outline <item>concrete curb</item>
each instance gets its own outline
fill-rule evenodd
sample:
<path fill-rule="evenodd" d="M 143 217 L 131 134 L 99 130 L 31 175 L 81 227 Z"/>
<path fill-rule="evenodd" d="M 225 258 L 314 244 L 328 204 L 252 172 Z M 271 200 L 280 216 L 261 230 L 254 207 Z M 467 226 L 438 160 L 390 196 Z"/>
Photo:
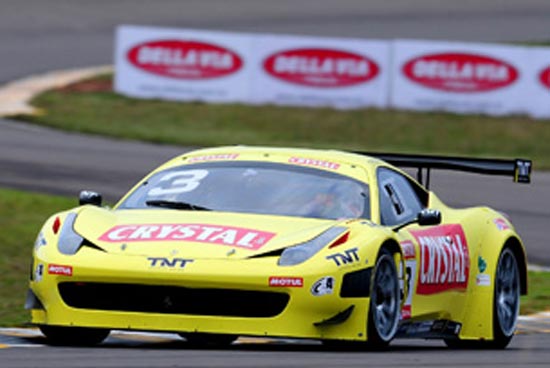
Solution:
<path fill-rule="evenodd" d="M 10 82 L 0 87 L 0 117 L 5 117 L 18 114 L 32 114 L 36 113 L 36 109 L 31 106 L 30 102 L 33 97 L 40 93 L 50 89 L 64 86 L 86 78 L 92 77 L 96 75 L 111 72 L 113 71 L 113 67 L 109 65 L 93 67 L 63 70 L 49 72 L 42 74 L 34 75 Z"/>

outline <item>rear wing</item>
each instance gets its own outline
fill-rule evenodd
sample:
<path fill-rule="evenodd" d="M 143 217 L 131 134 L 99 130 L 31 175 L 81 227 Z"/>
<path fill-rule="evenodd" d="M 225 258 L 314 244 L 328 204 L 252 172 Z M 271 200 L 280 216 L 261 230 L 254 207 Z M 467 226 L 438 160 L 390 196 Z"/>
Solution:
<path fill-rule="evenodd" d="M 487 175 L 508 176 L 512 177 L 515 183 L 530 183 L 531 179 L 532 161 L 525 159 L 515 159 L 511 160 L 501 159 L 491 159 L 441 156 L 403 154 L 382 153 L 354 152 L 356 153 L 377 158 L 398 167 L 417 169 L 417 180 L 428 189 L 430 182 L 430 173 L 431 169 L 439 169 L 460 171 L 476 173 Z"/>

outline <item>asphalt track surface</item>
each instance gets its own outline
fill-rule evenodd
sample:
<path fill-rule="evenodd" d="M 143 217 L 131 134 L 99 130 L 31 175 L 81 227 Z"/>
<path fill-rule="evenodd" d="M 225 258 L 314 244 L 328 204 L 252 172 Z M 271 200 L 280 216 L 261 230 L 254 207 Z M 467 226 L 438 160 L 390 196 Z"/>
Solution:
<path fill-rule="evenodd" d="M 315 340 L 294 340 L 251 338 L 241 338 L 235 343 L 225 349 L 197 349 L 189 346 L 185 341 L 174 334 L 145 334 L 116 331 L 100 346 L 89 348 L 52 347 L 45 345 L 44 339 L 38 331 L 26 330 L 17 330 L 5 331 L 0 330 L 0 366 L 14 368 L 54 367 L 58 368 L 87 367 L 93 368 L 148 367 L 284 367 L 288 368 L 299 367 L 333 368 L 340 367 L 547 367 L 550 360 L 550 352 L 547 348 L 550 341 L 550 334 L 543 334 L 535 332 L 522 332 L 516 335 L 507 349 L 503 351 L 463 350 L 450 350 L 439 340 L 395 340 L 388 350 L 381 352 L 365 351 L 359 348 L 347 349 L 328 349 Z"/>
<path fill-rule="evenodd" d="M 209 0 L 171 1 L 115 0 L 111 1 L 41 0 L 0 0 L 0 83 L 46 71 L 111 63 L 114 27 L 118 24 L 134 24 L 244 31 L 372 38 L 418 38 L 475 41 L 531 41 L 550 40 L 550 2 L 546 0 L 471 0 L 453 1 L 423 0 L 339 0 L 296 1 L 292 0 Z M 452 367 L 475 366 L 548 366 L 550 335 L 536 333 L 516 336 L 510 348 L 503 352 L 477 351 L 449 352 L 438 342 L 398 342 L 388 353 L 327 352 L 317 345 L 253 344 L 236 345 L 227 350 L 191 350 L 180 341 L 147 345 L 113 342 L 96 349 L 45 348 L 34 339 L 35 349 L 25 346 L 0 349 L 0 367 L 111 367 L 192 366 L 247 367 L 270 366 L 304 367 L 365 366 L 443 366 Z M 121 142 L 54 131 L 0 119 L 0 186 L 74 195 L 83 188 L 100 190 L 111 201 L 158 164 L 187 149 L 130 142 Z M 526 242 L 531 263 L 550 265 L 550 253 L 547 248 L 547 228 L 550 223 L 550 174 L 536 173 L 530 186 L 513 185 L 509 179 L 449 173 L 433 176 L 432 186 L 449 204 L 461 206 L 484 203 L 508 213 Z"/>

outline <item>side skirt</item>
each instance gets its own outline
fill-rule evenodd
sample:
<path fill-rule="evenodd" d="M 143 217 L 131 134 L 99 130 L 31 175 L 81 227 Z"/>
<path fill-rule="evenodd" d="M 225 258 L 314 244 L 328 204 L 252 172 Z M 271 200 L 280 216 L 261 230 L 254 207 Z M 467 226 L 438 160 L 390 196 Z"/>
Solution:
<path fill-rule="evenodd" d="M 438 339 L 457 338 L 462 325 L 460 323 L 448 320 L 426 320 L 422 321 L 401 321 L 397 333 L 396 338 L 413 338 Z"/>

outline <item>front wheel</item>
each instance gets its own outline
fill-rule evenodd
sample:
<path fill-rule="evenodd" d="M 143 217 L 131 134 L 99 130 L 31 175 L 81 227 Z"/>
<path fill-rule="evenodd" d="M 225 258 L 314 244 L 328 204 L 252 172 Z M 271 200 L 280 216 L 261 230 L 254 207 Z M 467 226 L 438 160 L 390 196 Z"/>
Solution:
<path fill-rule="evenodd" d="M 75 327 L 55 326 L 43 325 L 38 327 L 45 336 L 46 336 L 48 344 L 63 346 L 92 346 L 100 343 L 108 337 L 110 330 L 106 329 L 90 328 Z"/>
<path fill-rule="evenodd" d="M 378 349 L 387 347 L 390 342 L 394 337 L 397 331 L 400 314 L 400 290 L 397 269 L 391 253 L 385 250 L 382 250 L 377 260 L 372 281 L 367 331 L 368 331 L 368 345 Z"/>

